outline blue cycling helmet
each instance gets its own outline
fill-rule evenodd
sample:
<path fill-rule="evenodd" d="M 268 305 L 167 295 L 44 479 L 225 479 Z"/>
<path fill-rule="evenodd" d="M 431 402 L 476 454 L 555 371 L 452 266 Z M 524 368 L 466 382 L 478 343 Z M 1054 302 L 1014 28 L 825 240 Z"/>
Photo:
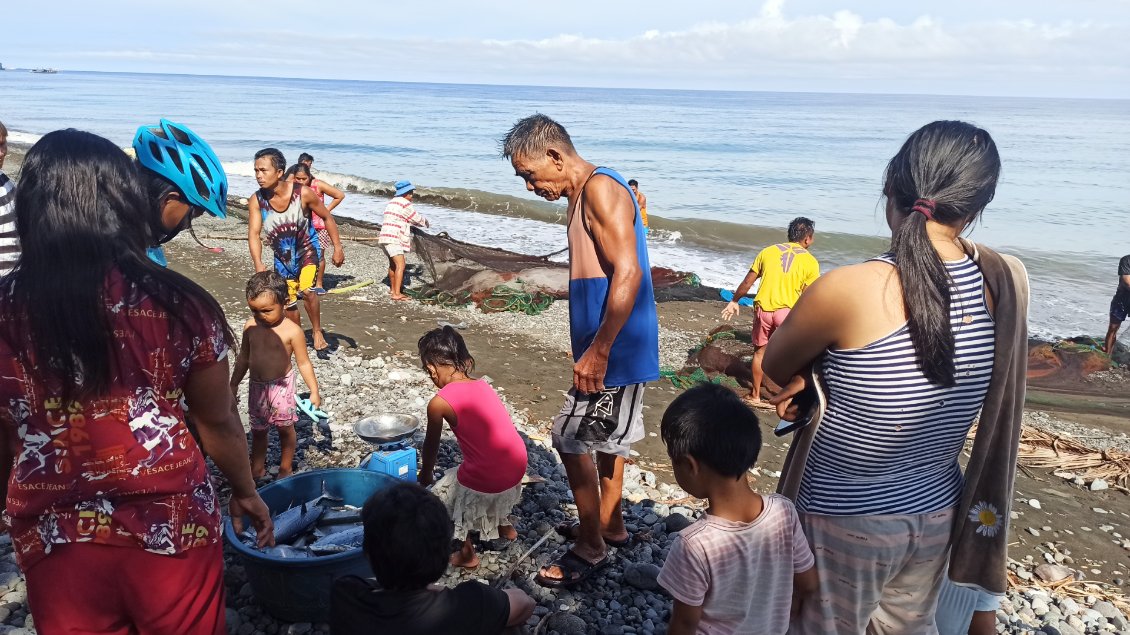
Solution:
<path fill-rule="evenodd" d="M 141 165 L 172 182 L 186 198 L 189 204 L 196 206 L 219 218 L 226 218 L 228 180 L 220 161 L 209 145 L 186 126 L 162 118 L 157 126 L 140 126 L 133 142 L 133 148 Z"/>

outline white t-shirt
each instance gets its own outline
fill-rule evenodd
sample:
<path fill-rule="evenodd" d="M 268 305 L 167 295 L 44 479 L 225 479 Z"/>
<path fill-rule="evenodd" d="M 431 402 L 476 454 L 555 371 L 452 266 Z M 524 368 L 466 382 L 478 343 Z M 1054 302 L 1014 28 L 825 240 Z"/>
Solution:
<path fill-rule="evenodd" d="M 697 632 L 703 634 L 784 634 L 789 626 L 794 574 L 806 571 L 814 566 L 814 557 L 802 529 L 793 503 L 782 495 L 762 495 L 764 508 L 760 516 L 750 523 L 733 522 L 707 514 L 677 535 L 659 577 L 659 582 L 677 600 L 691 606 L 702 606 L 703 612 Z"/>

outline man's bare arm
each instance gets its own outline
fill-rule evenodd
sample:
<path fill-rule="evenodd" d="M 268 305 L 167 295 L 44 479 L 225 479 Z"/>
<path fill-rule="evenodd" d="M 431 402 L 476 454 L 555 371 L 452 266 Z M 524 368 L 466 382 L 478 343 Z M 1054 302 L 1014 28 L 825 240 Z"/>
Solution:
<path fill-rule="evenodd" d="M 262 220 L 260 207 L 258 201 L 258 197 L 254 195 L 248 199 L 248 243 L 251 259 L 256 272 L 260 272 L 268 270 L 262 262 L 262 244 L 260 235 L 262 227 Z"/>

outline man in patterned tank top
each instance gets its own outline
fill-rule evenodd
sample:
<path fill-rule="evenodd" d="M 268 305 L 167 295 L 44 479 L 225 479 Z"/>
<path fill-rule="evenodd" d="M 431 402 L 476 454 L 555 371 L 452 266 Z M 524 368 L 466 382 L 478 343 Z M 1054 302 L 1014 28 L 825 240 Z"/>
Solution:
<path fill-rule="evenodd" d="M 528 190 L 551 202 L 566 197 L 569 202 L 567 229 L 570 263 L 570 333 L 574 362 L 574 380 L 563 409 L 553 423 L 553 445 L 561 456 L 577 506 L 579 524 L 560 526 L 557 531 L 575 540 L 573 547 L 538 573 L 538 582 L 549 587 L 575 586 L 609 561 L 607 545 L 622 546 L 630 542 L 621 511 L 623 468 L 631 444 L 643 438 L 642 401 L 644 383 L 658 379 L 658 327 L 644 230 L 639 207 L 627 182 L 618 173 L 585 161 L 577 153 L 564 127 L 540 113 L 519 121 L 504 138 L 502 152 L 526 184 Z"/>

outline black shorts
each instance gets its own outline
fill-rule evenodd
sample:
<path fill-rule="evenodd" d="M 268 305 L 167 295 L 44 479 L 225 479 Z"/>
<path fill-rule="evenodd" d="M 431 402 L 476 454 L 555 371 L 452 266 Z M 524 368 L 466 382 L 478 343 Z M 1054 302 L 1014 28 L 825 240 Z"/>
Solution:
<path fill-rule="evenodd" d="M 642 439 L 644 435 L 642 401 L 645 385 L 641 383 L 607 389 L 597 393 L 581 393 L 572 387 L 567 394 L 565 405 L 554 421 L 552 429 L 552 445 L 560 454 L 586 454 L 593 450 L 607 454 L 628 457 L 631 444 Z"/>
<path fill-rule="evenodd" d="M 1130 294 L 1120 293 L 1115 294 L 1110 305 L 1110 322 L 1119 324 L 1125 321 L 1130 311 Z"/>

